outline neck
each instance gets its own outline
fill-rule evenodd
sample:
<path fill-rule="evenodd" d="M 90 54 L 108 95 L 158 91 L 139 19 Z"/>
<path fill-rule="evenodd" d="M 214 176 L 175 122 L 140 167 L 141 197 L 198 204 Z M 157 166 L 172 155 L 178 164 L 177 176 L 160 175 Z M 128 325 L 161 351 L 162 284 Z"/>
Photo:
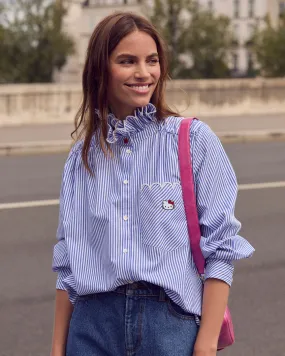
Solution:
<path fill-rule="evenodd" d="M 114 114 L 117 119 L 121 121 L 123 121 L 125 120 L 127 116 L 134 115 L 135 109 L 123 110 L 119 110 L 111 106 L 109 106 L 109 112 Z"/>

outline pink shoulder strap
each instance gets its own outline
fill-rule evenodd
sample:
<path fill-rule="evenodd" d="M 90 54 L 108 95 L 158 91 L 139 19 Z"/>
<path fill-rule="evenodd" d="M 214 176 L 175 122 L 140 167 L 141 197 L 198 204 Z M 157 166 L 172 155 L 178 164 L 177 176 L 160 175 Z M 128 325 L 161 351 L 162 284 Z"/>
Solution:
<path fill-rule="evenodd" d="M 200 275 L 203 276 L 205 267 L 205 261 L 200 248 L 201 233 L 196 204 L 196 198 L 194 188 L 194 184 L 192 168 L 192 163 L 190 149 L 190 128 L 194 118 L 190 118 L 182 120 L 179 131 L 178 138 L 178 152 L 182 192 L 187 222 L 187 224 L 191 250 L 196 267 Z"/>

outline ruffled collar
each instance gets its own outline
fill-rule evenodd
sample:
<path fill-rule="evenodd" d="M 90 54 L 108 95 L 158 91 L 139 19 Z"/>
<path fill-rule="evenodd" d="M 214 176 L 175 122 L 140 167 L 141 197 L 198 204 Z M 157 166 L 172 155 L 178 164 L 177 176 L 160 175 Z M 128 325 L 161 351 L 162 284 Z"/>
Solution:
<path fill-rule="evenodd" d="M 107 142 L 111 143 L 115 143 L 118 139 L 127 137 L 137 133 L 141 131 L 149 124 L 156 121 L 156 107 L 150 103 L 146 106 L 141 108 L 137 108 L 134 113 L 134 115 L 130 115 L 125 118 L 125 120 L 118 120 L 113 113 L 108 114 L 108 125 Z"/>

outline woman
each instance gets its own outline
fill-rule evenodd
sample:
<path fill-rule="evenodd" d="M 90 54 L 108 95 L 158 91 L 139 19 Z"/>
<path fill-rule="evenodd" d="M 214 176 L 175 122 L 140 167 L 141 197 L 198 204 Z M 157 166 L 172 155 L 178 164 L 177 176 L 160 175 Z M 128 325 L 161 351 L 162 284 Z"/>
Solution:
<path fill-rule="evenodd" d="M 130 13 L 117 13 L 105 18 L 96 28 L 90 39 L 83 76 L 83 103 L 77 116 L 76 131 L 81 137 L 71 150 L 64 169 L 60 201 L 60 216 L 57 234 L 58 242 L 54 250 L 53 270 L 58 272 L 52 356 L 124 356 L 174 356 L 216 356 L 218 338 L 232 280 L 233 270 L 232 261 L 250 256 L 253 252 L 251 245 L 237 234 L 241 224 L 233 216 L 237 187 L 235 174 L 218 139 L 208 126 L 198 120 L 192 124 L 190 134 L 197 205 L 202 236 L 201 247 L 206 263 L 204 289 L 196 271 L 190 248 L 180 182 L 177 151 L 177 134 L 182 118 L 167 107 L 164 98 L 164 87 L 168 75 L 165 45 L 154 27 L 145 19 Z"/>

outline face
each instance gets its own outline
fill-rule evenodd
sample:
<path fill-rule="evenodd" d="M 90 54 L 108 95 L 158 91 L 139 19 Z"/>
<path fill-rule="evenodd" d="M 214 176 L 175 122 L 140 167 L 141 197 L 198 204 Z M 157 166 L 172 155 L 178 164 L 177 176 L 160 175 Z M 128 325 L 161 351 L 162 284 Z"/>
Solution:
<path fill-rule="evenodd" d="M 149 35 L 144 32 L 139 31 L 135 31 L 123 38 L 111 54 L 110 59 L 109 88 L 108 92 L 109 98 L 109 104 L 116 117 L 123 120 L 127 115 L 131 115 L 136 108 L 146 106 L 150 101 L 160 77 L 160 67 L 157 48 L 155 41 Z"/>

